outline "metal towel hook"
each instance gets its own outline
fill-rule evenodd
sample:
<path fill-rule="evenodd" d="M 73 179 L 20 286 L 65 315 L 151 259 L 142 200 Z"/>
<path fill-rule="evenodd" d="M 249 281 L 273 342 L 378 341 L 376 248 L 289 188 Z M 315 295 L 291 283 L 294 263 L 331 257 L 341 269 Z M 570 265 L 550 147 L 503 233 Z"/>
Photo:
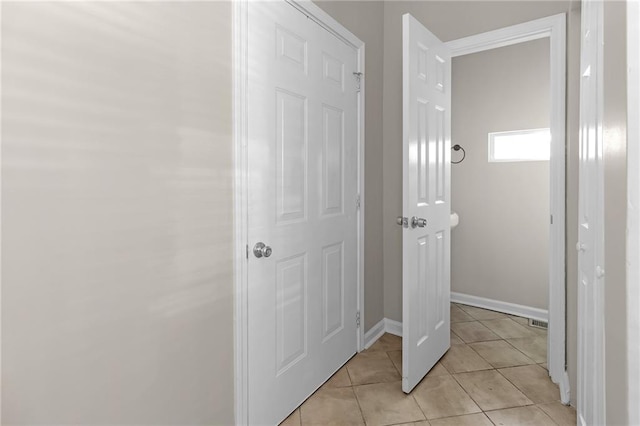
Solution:
<path fill-rule="evenodd" d="M 455 151 L 459 151 L 462 150 L 463 155 L 461 159 L 458 161 L 451 161 L 452 164 L 456 164 L 460 163 L 465 159 L 466 155 L 464 148 L 462 148 L 458 143 L 451 148 L 452 149 Z"/>

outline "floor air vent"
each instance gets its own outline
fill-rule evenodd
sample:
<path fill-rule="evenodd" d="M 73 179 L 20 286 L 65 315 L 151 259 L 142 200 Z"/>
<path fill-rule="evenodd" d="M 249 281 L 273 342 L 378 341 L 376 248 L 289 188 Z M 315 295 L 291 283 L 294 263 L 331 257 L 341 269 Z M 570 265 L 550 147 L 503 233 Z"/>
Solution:
<path fill-rule="evenodd" d="M 529 326 L 545 329 L 548 329 L 548 323 L 544 321 L 533 319 L 529 319 Z"/>

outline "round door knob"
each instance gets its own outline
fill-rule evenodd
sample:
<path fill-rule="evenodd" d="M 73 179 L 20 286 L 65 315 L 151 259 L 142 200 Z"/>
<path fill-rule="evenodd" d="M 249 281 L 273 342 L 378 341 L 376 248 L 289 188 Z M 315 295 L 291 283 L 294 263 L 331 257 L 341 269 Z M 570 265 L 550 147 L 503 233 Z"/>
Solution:
<path fill-rule="evenodd" d="M 254 256 L 258 258 L 264 257 L 266 258 L 271 256 L 272 252 L 272 247 L 268 246 L 261 242 L 257 242 L 253 249 Z"/>
<path fill-rule="evenodd" d="M 425 227 L 427 223 L 426 219 L 422 218 L 419 218 L 415 216 L 413 216 L 411 220 L 411 224 L 412 228 L 421 227 Z"/>

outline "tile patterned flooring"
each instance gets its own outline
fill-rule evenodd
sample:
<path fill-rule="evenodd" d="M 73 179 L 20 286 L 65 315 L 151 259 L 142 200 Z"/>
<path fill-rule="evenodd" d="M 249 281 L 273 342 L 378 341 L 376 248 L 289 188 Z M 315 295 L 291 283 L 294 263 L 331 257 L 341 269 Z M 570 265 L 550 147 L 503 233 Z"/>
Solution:
<path fill-rule="evenodd" d="M 575 409 L 560 404 L 558 387 L 549 379 L 546 369 L 546 330 L 528 326 L 528 319 L 458 304 L 451 304 L 451 348 L 408 396 L 401 391 L 402 339 L 387 333 L 369 348 L 351 359 L 283 422 L 284 426 L 332 425 L 370 425 L 374 426 L 395 425 L 433 426 L 532 425 L 576 425 Z"/>

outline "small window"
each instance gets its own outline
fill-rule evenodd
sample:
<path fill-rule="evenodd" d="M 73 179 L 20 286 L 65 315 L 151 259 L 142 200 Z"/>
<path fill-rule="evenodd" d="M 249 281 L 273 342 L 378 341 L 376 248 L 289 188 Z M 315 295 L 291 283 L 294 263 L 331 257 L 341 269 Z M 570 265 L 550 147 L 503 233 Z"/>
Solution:
<path fill-rule="evenodd" d="M 488 162 L 509 162 L 532 161 L 550 161 L 550 148 L 551 136 L 549 127 L 542 129 L 536 129 L 489 133 L 488 138 Z"/>

